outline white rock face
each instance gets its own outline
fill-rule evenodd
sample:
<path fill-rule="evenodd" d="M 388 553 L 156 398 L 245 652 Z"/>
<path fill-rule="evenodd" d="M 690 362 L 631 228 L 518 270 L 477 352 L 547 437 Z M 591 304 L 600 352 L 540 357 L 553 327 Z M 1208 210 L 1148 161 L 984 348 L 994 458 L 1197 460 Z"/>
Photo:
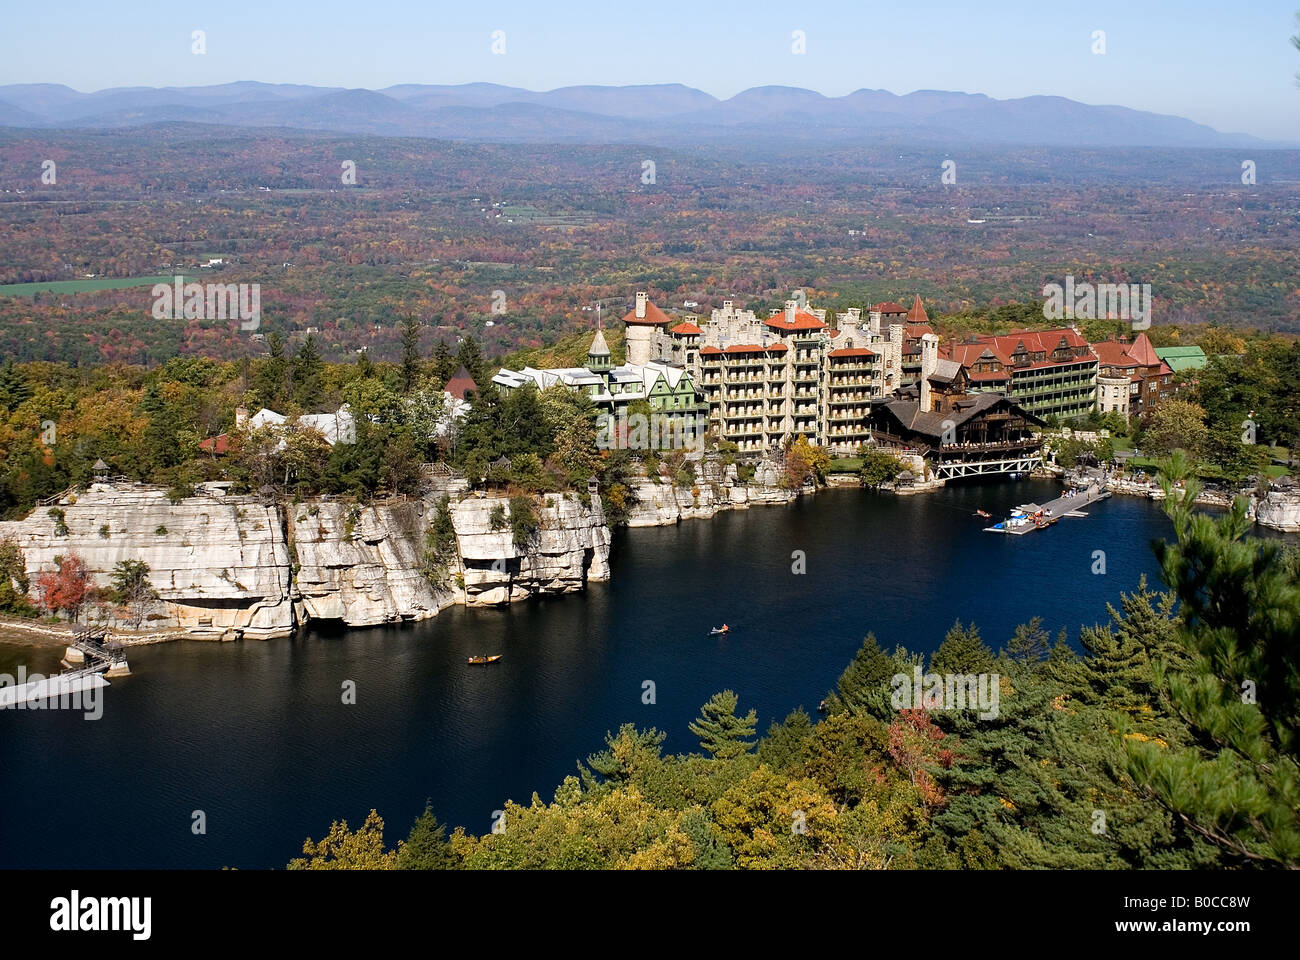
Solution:
<path fill-rule="evenodd" d="M 150 581 L 162 599 L 150 609 L 144 629 L 182 629 L 198 636 L 233 639 L 238 636 L 266 638 L 289 635 L 294 623 L 290 601 L 289 556 L 276 509 L 252 497 L 201 496 L 172 504 L 163 489 L 121 484 L 92 484 L 85 493 L 52 506 L 39 507 L 24 520 L 0 523 L 0 539 L 13 538 L 23 551 L 33 599 L 37 594 L 37 576 L 57 569 L 54 556 L 77 555 L 99 587 L 108 587 L 117 561 L 139 559 L 150 565 Z M 66 534 L 58 534 L 51 508 L 63 511 Z"/>
<path fill-rule="evenodd" d="M 549 494 L 535 510 L 540 527 L 528 543 L 516 546 L 509 523 L 509 499 L 496 497 L 471 498 L 449 505 L 460 551 L 465 603 L 472 605 L 503 604 L 535 594 L 548 594 L 581 591 L 587 582 L 609 579 L 608 561 L 611 538 L 599 496 L 592 496 L 590 509 L 572 495 Z M 492 530 L 492 511 L 500 505 L 506 522 L 502 529 Z"/>
<path fill-rule="evenodd" d="M 1287 532 L 1300 532 L 1300 494 L 1274 490 L 1270 490 L 1266 496 L 1255 503 L 1255 519 L 1261 525 Z"/>
<path fill-rule="evenodd" d="M 716 461 L 704 461 L 695 465 L 695 484 L 689 488 L 674 487 L 671 483 L 648 477 L 636 478 L 629 483 L 636 501 L 629 509 L 627 526 L 636 527 L 671 525 L 686 519 L 709 518 L 721 510 L 746 508 L 752 505 L 788 504 L 799 496 L 799 491 L 780 487 L 782 472 L 779 466 L 765 460 L 757 466 L 754 477 L 747 483 L 740 483 L 735 464 L 724 465 Z"/>
<path fill-rule="evenodd" d="M 535 508 L 540 527 L 527 544 L 516 548 L 509 528 L 492 532 L 490 514 L 496 504 L 509 514 L 508 498 L 472 498 L 450 504 L 459 549 L 443 585 L 434 585 L 425 575 L 426 534 L 438 508 L 434 500 L 413 500 L 365 507 L 331 499 L 269 505 L 256 498 L 210 494 L 171 504 L 162 488 L 98 483 L 78 497 L 59 503 L 68 532 L 59 534 L 46 506 L 21 521 L 0 523 L 0 539 L 12 538 L 23 552 L 33 601 L 38 599 L 37 577 L 56 568 L 54 556 L 74 554 L 83 560 L 98 586 L 108 587 L 117 561 L 138 558 L 150 566 L 150 581 L 161 596 L 141 629 L 182 631 L 197 638 L 225 639 L 286 637 L 298 622 L 331 618 L 355 627 L 431 617 L 450 603 L 499 604 L 536 594 L 579 591 L 590 581 L 608 580 L 611 536 L 598 495 L 586 506 L 575 496 L 549 495 Z M 463 591 L 454 581 L 464 576 Z"/>
<path fill-rule="evenodd" d="M 366 507 L 340 501 L 311 501 L 283 506 L 291 514 L 292 548 L 300 565 L 296 578 L 303 619 L 336 619 L 355 627 L 431 617 L 455 599 L 452 589 L 436 590 L 423 572 L 425 533 L 434 505 L 418 500 Z"/>

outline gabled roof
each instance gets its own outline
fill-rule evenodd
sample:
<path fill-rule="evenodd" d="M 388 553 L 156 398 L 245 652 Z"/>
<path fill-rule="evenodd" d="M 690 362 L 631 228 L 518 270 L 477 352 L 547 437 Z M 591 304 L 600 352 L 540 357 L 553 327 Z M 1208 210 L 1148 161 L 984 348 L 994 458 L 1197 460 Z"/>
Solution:
<path fill-rule="evenodd" d="M 965 365 L 971 365 L 977 358 L 992 359 L 985 354 L 991 350 L 992 356 L 1008 366 L 1021 344 L 1028 353 L 1045 353 L 1048 357 L 1035 365 L 1049 366 L 1059 362 L 1052 360 L 1051 355 L 1062 343 L 1073 349 L 1089 347 L 1086 340 L 1071 328 L 1056 328 L 1042 331 L 1014 331 L 1004 335 L 979 337 L 976 341 L 951 344 L 948 349 L 949 356 Z M 1077 359 L 1084 362 L 1092 358 L 1089 354 Z"/>
<path fill-rule="evenodd" d="M 1184 346 L 1182 347 L 1174 347 L 1156 348 L 1156 354 L 1175 372 L 1181 372 L 1185 370 L 1204 368 L 1209 361 L 1200 346 Z"/>
<path fill-rule="evenodd" d="M 1032 414 L 1020 408 L 1003 393 L 978 393 L 960 401 L 955 408 L 944 412 L 934 411 L 921 413 L 919 401 L 901 395 L 881 404 L 903 427 L 928 438 L 939 439 L 952 426 L 958 426 L 1005 403 L 1033 424 L 1042 425 L 1043 421 Z"/>
<path fill-rule="evenodd" d="M 669 332 L 678 335 L 701 335 L 703 331 L 695 324 L 688 322 L 682 322 L 671 328 Z"/>
<path fill-rule="evenodd" d="M 869 307 L 869 311 L 873 312 L 888 313 L 899 313 L 904 314 L 908 311 L 900 304 L 891 301 L 878 303 Z"/>
<path fill-rule="evenodd" d="M 928 316 L 923 306 L 919 295 L 916 295 L 912 306 L 908 313 L 908 322 L 912 324 L 928 324 L 929 320 Z"/>
<path fill-rule="evenodd" d="M 950 359 L 940 358 L 928 379 L 932 381 L 951 382 L 957 379 L 961 372 L 962 364 Z"/>
<path fill-rule="evenodd" d="M 916 324 L 909 323 L 904 325 L 904 333 L 906 338 L 911 339 L 918 339 L 924 335 L 929 334 L 934 334 L 935 332 L 928 322 Z"/>

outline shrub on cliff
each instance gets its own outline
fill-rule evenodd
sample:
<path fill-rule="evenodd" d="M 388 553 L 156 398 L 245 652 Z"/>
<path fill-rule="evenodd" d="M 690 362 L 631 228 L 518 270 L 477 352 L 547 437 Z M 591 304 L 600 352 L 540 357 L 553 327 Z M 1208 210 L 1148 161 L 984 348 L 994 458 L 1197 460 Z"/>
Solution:
<path fill-rule="evenodd" d="M 35 617 L 40 611 L 28 600 L 27 595 L 30 583 L 26 573 L 25 560 L 20 548 L 12 539 L 0 540 L 0 612 L 26 617 Z"/>
<path fill-rule="evenodd" d="M 536 514 L 532 500 L 525 496 L 516 496 L 509 499 L 510 515 L 509 522 L 512 534 L 512 540 L 517 547 L 523 547 L 530 543 L 540 528 L 540 522 Z"/>

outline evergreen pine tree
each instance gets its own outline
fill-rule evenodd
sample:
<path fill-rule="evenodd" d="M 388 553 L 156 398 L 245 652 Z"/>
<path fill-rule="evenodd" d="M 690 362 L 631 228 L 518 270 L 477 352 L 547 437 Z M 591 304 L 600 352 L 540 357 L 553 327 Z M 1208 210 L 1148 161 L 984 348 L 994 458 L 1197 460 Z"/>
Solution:
<path fill-rule="evenodd" d="M 431 374 L 439 389 L 443 388 L 455 373 L 457 368 L 456 361 L 446 343 L 444 339 L 439 339 L 433 355 Z"/>
<path fill-rule="evenodd" d="M 402 388 L 404 393 L 409 393 L 418 382 L 422 371 L 422 366 L 419 352 L 421 327 L 420 321 L 413 315 L 409 315 L 403 321 L 401 370 L 402 376 Z"/>
<path fill-rule="evenodd" d="M 743 717 L 737 717 L 735 712 L 738 704 L 738 697 L 732 690 L 725 690 L 712 697 L 701 709 L 701 716 L 687 725 L 688 729 L 700 739 L 701 747 L 717 759 L 729 760 L 747 752 L 754 744 L 746 739 L 754 734 L 757 721 L 756 713 L 752 709 Z"/>
<path fill-rule="evenodd" d="M 294 398 L 299 405 L 308 410 L 312 409 L 319 404 L 322 389 L 321 376 L 323 365 L 317 349 L 314 334 L 308 334 L 294 359 L 293 368 Z"/>
<path fill-rule="evenodd" d="M 399 847 L 397 854 L 396 867 L 403 870 L 444 870 L 457 868 L 459 864 L 446 834 L 446 826 L 439 823 L 433 813 L 430 801 L 426 801 L 426 806 L 423 812 L 416 820 L 408 837 Z"/>
<path fill-rule="evenodd" d="M 457 366 L 464 365 L 471 378 L 482 389 L 485 384 L 485 371 L 484 362 L 478 342 L 473 335 L 466 335 L 461 342 L 452 369 L 453 375 Z"/>
<path fill-rule="evenodd" d="M 891 681 L 895 674 L 904 673 L 911 677 L 911 663 L 906 661 L 906 653 L 898 649 L 893 656 L 884 653 L 873 633 L 868 633 L 853 662 L 847 667 L 838 680 L 836 690 L 826 697 L 827 712 L 835 713 L 845 711 L 857 715 L 869 715 L 889 723 L 897 712 L 891 704 Z"/>
<path fill-rule="evenodd" d="M 1044 659 L 1050 650 L 1050 636 L 1042 626 L 1043 622 L 1041 616 L 1034 616 L 1028 623 L 1017 626 L 1005 652 L 1013 660 L 1033 663 Z"/>
<path fill-rule="evenodd" d="M 1149 742 L 1128 740 L 1130 773 L 1141 789 L 1237 863 L 1300 867 L 1300 760 L 1297 756 L 1300 722 L 1300 587 L 1291 577 L 1279 544 L 1246 536 L 1250 526 L 1245 499 L 1238 498 L 1228 513 L 1215 518 L 1192 508 L 1201 486 L 1191 473 L 1189 459 L 1178 450 L 1160 472 L 1166 512 L 1174 523 L 1177 541 L 1153 544 L 1165 581 L 1181 602 L 1177 638 L 1191 660 L 1184 667 L 1160 664 L 1155 677 L 1196 736 L 1196 743 L 1185 747 L 1163 747 Z"/>
<path fill-rule="evenodd" d="M 978 628 L 973 622 L 964 629 L 958 619 L 948 631 L 939 647 L 931 657 L 930 672 L 942 674 L 984 674 L 993 672 L 995 660 L 992 650 L 982 642 Z"/>

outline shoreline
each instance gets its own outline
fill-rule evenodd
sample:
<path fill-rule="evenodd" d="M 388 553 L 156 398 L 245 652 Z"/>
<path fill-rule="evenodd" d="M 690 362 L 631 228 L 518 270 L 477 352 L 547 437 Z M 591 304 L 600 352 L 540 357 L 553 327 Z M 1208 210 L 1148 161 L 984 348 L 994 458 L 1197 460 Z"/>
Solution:
<path fill-rule="evenodd" d="M 622 530 L 674 526 L 688 520 L 710 519 L 720 513 L 737 510 L 747 510 L 755 506 L 787 506 L 824 490 L 856 488 L 863 491 L 901 496 L 919 495 L 943 489 L 945 485 L 931 484 L 871 491 L 856 480 L 843 475 L 829 475 L 824 485 L 782 491 L 780 495 L 750 496 L 737 500 L 719 498 L 704 509 L 684 507 L 673 497 L 678 510 L 676 517 L 622 525 Z M 0 644 L 50 649 L 69 645 L 77 629 L 66 622 L 56 623 L 0 615 Z M 128 647 L 190 639 L 210 642 L 214 638 L 201 636 L 182 628 L 170 626 L 156 632 L 112 629 L 113 636 Z M 1148 484 L 1113 477 L 1105 481 L 1105 487 L 1113 494 L 1158 501 L 1164 498 L 1161 490 Z M 1100 478 L 1036 470 L 1030 477 L 1072 486 L 1095 481 Z M 1197 505 L 1222 509 L 1230 506 L 1232 497 L 1217 491 L 1208 491 L 1197 497 Z M 454 605 L 473 606 L 460 590 L 455 592 L 460 595 L 438 605 L 437 612 Z M 311 617 L 298 620 L 285 636 L 290 636 L 316 620 L 325 621 L 331 618 Z M 1251 517 L 1260 526 L 1286 534 L 1297 532 L 1259 522 L 1252 508 Z M 433 619 L 438 613 L 427 612 L 424 616 L 402 617 L 399 622 Z M 615 529 L 606 527 L 612 537 Z M 755 489 L 745 485 L 749 494 Z M 511 596 L 506 605 L 517 598 Z"/>

